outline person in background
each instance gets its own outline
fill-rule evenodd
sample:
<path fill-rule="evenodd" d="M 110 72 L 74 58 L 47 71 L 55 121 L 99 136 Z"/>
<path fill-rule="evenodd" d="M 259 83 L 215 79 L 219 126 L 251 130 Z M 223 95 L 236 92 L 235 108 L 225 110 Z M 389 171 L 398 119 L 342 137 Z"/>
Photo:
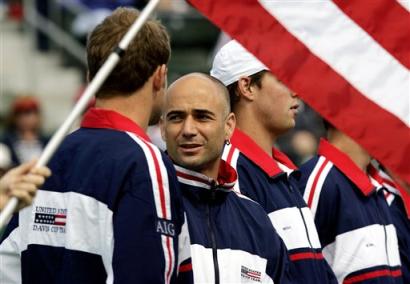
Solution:
<path fill-rule="evenodd" d="M 4 143 L 9 149 L 11 153 L 12 162 L 12 166 L 16 166 L 22 163 L 30 161 L 39 157 L 48 141 L 48 139 L 41 131 L 41 114 L 40 105 L 37 99 L 32 96 L 24 96 L 20 97 L 17 97 L 12 104 L 10 116 L 6 130 L 0 142 Z"/>
<path fill-rule="evenodd" d="M 237 119 L 237 125 L 231 139 L 231 145 L 226 145 L 222 157 L 237 170 L 239 176 L 236 190 L 260 204 L 264 208 L 277 232 L 284 242 L 291 262 L 290 270 L 293 283 L 336 283 L 336 278 L 322 255 L 321 246 L 311 213 L 296 186 L 287 176 L 297 169 L 286 155 L 273 147 L 276 139 L 294 127 L 299 104 L 297 96 L 271 73 L 267 67 L 245 49 L 237 41 L 230 41 L 216 54 L 210 74 L 221 81 L 228 88 L 231 100 L 231 107 Z"/>
<path fill-rule="evenodd" d="M 11 197 L 15 197 L 19 199 L 18 210 L 27 206 L 31 204 L 38 188 L 44 183 L 45 179 L 51 175 L 50 169 L 46 167 L 34 168 L 35 161 L 31 161 L 9 170 L 4 176 L 0 178 L 0 211 L 4 208 L 7 203 L 11 198 Z"/>
<path fill-rule="evenodd" d="M 410 193 L 405 190 L 398 182 L 391 177 L 392 176 L 391 171 L 388 170 L 380 164 L 373 160 L 372 163 L 372 167 L 370 168 L 372 177 L 383 186 L 384 194 L 385 198 L 388 203 L 394 226 L 395 226 L 397 233 L 402 268 L 403 278 L 403 283 L 410 283 Z"/>
<path fill-rule="evenodd" d="M 383 187 L 372 177 L 372 173 L 368 169 L 371 159 L 367 151 L 352 139 L 326 121 L 327 139 L 322 139 L 319 146 L 318 155 L 300 167 L 302 175 L 294 177 L 304 198 L 312 212 L 323 248 L 323 253 L 336 275 L 339 283 L 384 283 L 403 283 L 397 236 L 391 213 L 385 199 Z"/>
<path fill-rule="evenodd" d="M 169 158 L 151 143 L 145 132 L 149 124 L 157 123 L 161 114 L 164 93 L 166 86 L 167 65 L 170 55 L 170 40 L 165 28 L 157 21 L 148 18 L 96 95 L 96 107 L 88 110 L 79 129 L 66 137 L 49 163 L 53 174 L 38 192 L 31 209 L 23 210 L 11 220 L 0 244 L 0 283 L 139 283 L 177 283 L 177 274 L 182 251 L 189 253 L 189 242 L 179 242 L 183 237 L 184 212 L 174 168 Z M 87 44 L 87 58 L 90 81 L 98 71 L 131 26 L 140 15 L 139 11 L 131 8 L 118 8 L 92 31 Z"/>
<path fill-rule="evenodd" d="M 199 73 L 193 73 L 181 77 L 171 85 L 167 92 L 163 114 L 160 124 L 163 137 L 166 143 L 168 153 L 175 165 L 183 197 L 191 245 L 192 266 L 195 283 L 241 283 L 245 282 L 280 283 L 289 283 L 287 267 L 288 259 L 284 245 L 275 231 L 267 215 L 260 205 L 233 190 L 237 177 L 236 170 L 220 158 L 225 144 L 229 142 L 235 126 L 235 116 L 230 111 L 228 92 L 221 82 L 207 75 Z"/>

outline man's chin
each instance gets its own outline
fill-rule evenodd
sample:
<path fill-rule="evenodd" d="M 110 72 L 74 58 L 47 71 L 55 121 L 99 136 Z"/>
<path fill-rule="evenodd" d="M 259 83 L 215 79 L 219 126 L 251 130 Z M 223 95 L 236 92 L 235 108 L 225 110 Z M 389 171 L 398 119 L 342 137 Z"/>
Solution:
<path fill-rule="evenodd" d="M 200 171 L 203 167 L 203 162 L 196 160 L 184 160 L 186 159 L 178 161 L 178 164 L 183 167 L 190 170 L 196 171 Z"/>

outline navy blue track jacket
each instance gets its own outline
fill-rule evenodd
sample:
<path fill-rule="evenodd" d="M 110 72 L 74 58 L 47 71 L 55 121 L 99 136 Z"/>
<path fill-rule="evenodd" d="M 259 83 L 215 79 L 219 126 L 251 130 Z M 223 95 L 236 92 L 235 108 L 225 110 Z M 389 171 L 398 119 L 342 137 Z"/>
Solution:
<path fill-rule="evenodd" d="M 392 218 L 381 187 L 354 163 L 348 156 L 322 138 L 317 156 L 300 167 L 301 177 L 294 177 L 298 180 L 300 189 L 308 205 L 313 213 L 321 242 L 323 246 L 323 253 L 334 271 L 340 283 L 402 283 L 400 263 L 396 230 L 392 222 Z"/>
<path fill-rule="evenodd" d="M 388 204 L 392 218 L 392 220 L 397 232 L 402 270 L 403 283 L 410 283 L 410 195 L 394 181 L 391 178 L 387 173 L 382 170 L 380 170 L 372 175 L 384 188 L 385 198 Z"/>
<path fill-rule="evenodd" d="M 289 283 L 288 266 L 289 262 L 286 252 L 286 248 L 274 229 L 268 217 L 262 207 L 255 202 L 233 190 L 237 177 L 236 171 L 222 160 L 217 181 L 199 173 L 176 166 L 177 176 L 181 187 L 186 214 L 191 246 L 192 265 L 195 283 L 274 283 Z"/>
<path fill-rule="evenodd" d="M 69 284 L 112 283 L 176 283 L 178 264 L 178 240 L 184 220 L 181 195 L 172 162 L 151 143 L 142 129 L 131 120 L 115 112 L 101 109 L 92 109 L 86 114 L 81 128 L 67 137 L 49 164 L 53 174 L 39 191 L 33 205 L 21 211 L 11 222 L 0 245 L 0 283 L 65 283 Z M 185 249 L 189 252 L 189 246 Z"/>
<path fill-rule="evenodd" d="M 286 245 L 288 254 L 291 261 L 290 272 L 293 283 L 302 283 L 307 284 L 312 283 L 337 283 L 335 276 L 322 254 L 321 246 L 312 215 L 296 186 L 288 177 L 287 172 L 296 168 L 286 156 L 275 149 L 272 150 L 273 157 L 267 154 L 248 136 L 236 128 L 230 141 L 232 145 L 227 145 L 224 150 L 223 158 L 237 170 L 239 178 L 235 190 L 239 192 L 260 204 L 268 215 L 275 229 Z"/>

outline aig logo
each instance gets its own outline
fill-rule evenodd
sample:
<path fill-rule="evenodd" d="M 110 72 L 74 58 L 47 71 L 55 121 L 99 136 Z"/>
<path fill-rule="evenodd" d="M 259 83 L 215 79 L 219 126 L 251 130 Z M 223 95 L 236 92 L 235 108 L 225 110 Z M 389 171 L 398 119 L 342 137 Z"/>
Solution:
<path fill-rule="evenodd" d="M 161 234 L 168 235 L 174 237 L 175 233 L 175 230 L 174 225 L 171 221 L 167 220 L 159 219 L 157 222 L 156 231 Z"/>

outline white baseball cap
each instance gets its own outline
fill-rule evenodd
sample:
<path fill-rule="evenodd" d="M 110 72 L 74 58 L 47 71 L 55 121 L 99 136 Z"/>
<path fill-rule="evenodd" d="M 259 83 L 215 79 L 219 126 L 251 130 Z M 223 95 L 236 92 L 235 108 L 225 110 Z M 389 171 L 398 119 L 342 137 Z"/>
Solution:
<path fill-rule="evenodd" d="M 239 80 L 243 76 L 249 76 L 259 72 L 263 70 L 269 70 L 269 68 L 261 62 L 253 55 L 249 52 L 240 44 L 237 41 L 233 40 L 223 46 L 217 53 L 214 59 L 210 75 L 218 79 L 226 86 L 227 86 Z"/>

